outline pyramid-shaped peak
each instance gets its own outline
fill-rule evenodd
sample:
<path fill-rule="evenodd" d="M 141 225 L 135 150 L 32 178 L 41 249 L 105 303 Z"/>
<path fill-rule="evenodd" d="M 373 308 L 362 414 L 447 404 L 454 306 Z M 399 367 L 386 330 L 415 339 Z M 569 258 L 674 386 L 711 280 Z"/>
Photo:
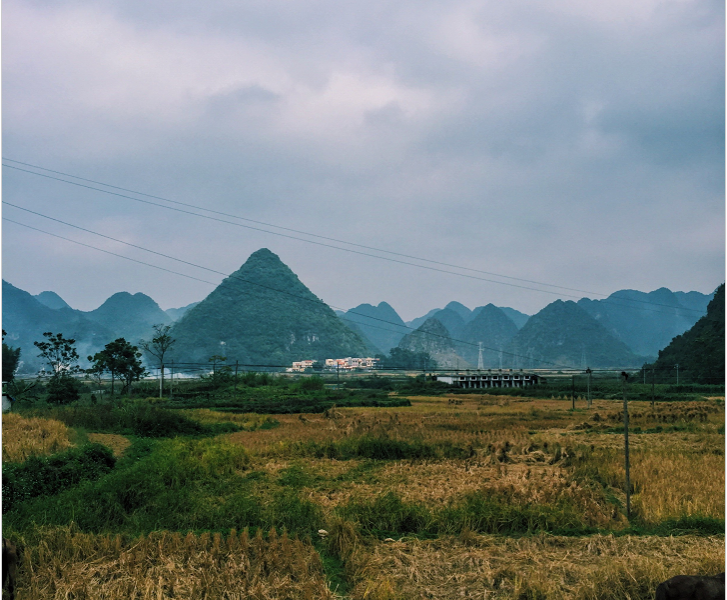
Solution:
<path fill-rule="evenodd" d="M 278 255 L 266 248 L 261 248 L 250 255 L 248 259 L 245 263 L 245 265 L 259 263 L 263 264 L 265 263 L 284 264 Z"/>

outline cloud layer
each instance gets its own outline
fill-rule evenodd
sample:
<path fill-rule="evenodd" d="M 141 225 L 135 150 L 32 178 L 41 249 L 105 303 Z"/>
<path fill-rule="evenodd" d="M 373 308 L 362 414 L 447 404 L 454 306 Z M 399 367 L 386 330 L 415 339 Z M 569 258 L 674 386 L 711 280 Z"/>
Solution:
<path fill-rule="evenodd" d="M 701 0 L 587 3 L 573 1 L 335 2 L 158 2 L 47 3 L 9 0 L 3 14 L 4 156 L 252 219 L 470 268 L 607 294 L 621 288 L 712 291 L 724 278 L 724 4 Z M 534 312 L 558 296 L 384 261 L 186 215 L 5 169 L 3 183 L 5 200 L 185 260 L 231 273 L 259 246 L 271 248 L 321 297 L 338 307 L 387 300 L 408 319 L 455 299 L 472 307 L 492 302 Z M 73 306 L 90 310 L 119 289 L 148 293 L 166 308 L 202 299 L 212 288 L 6 223 L 3 227 L 3 278 L 34 293 L 53 288 Z M 210 275 L 5 207 L 4 217 L 206 279 Z"/>

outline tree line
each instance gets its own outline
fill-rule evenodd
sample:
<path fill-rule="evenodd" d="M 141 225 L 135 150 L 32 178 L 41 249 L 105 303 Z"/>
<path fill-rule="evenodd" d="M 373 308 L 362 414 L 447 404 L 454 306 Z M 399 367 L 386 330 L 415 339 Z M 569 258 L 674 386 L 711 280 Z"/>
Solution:
<path fill-rule="evenodd" d="M 114 394 L 116 381 L 121 385 L 120 392 L 130 394 L 132 384 L 148 374 L 141 361 L 143 351 L 154 357 L 159 364 L 161 373 L 160 388 L 160 398 L 163 394 L 164 384 L 164 361 L 175 341 L 169 333 L 171 325 L 153 325 L 154 335 L 150 340 L 140 340 L 139 345 L 135 346 L 122 337 L 106 344 L 103 350 L 87 357 L 92 367 L 83 370 L 78 364 L 80 357 L 75 347 L 76 339 L 66 338 L 60 333 L 44 332 L 44 340 L 33 342 L 39 351 L 38 356 L 48 364 L 50 374 L 46 387 L 48 403 L 68 403 L 79 399 L 81 384 L 76 375 L 85 374 L 100 385 L 103 377 L 109 374 L 111 378 L 111 393 Z M 15 373 L 19 365 L 21 350 L 5 344 L 6 331 L 2 330 L 2 380 L 8 391 L 2 394 L 13 397 L 22 396 L 35 386 L 38 382 L 23 383 L 15 381 Z"/>

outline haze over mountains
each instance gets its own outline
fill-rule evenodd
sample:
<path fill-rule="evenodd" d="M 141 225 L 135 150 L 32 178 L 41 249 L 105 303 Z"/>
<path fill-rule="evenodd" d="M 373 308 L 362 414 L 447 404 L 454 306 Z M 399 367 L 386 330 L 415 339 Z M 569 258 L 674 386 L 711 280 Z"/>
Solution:
<path fill-rule="evenodd" d="M 686 332 L 702 315 L 713 296 L 694 292 L 673 292 L 664 288 L 648 293 L 622 289 L 603 300 L 555 301 L 531 317 L 511 308 L 485 304 L 471 310 L 455 300 L 406 324 L 389 303 L 362 304 L 348 311 L 335 313 L 311 292 L 275 254 L 263 248 L 252 254 L 242 267 L 223 282 L 202 301 L 164 312 L 153 299 L 141 293 L 117 292 L 94 311 L 75 311 L 57 294 L 49 290 L 34 296 L 3 281 L 3 327 L 8 333 L 7 343 L 21 348 L 22 372 L 34 372 L 41 366 L 33 342 L 41 339 L 45 330 L 75 338 L 81 357 L 92 354 L 120 336 L 134 343 L 151 336 L 154 324 L 172 324 L 172 334 L 177 340 L 173 358 L 178 361 L 205 362 L 216 353 L 247 364 L 280 366 L 296 360 L 384 354 L 397 347 L 428 353 L 444 368 L 499 368 L 524 368 L 547 367 L 552 363 L 576 367 L 636 367 L 653 358 L 675 337 Z"/>

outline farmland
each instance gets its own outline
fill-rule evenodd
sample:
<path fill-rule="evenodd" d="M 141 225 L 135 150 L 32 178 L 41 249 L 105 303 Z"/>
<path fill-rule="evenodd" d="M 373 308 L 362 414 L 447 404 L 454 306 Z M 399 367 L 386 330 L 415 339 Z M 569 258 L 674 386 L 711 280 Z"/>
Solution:
<path fill-rule="evenodd" d="M 596 397 L 590 409 L 580 400 L 572 411 L 570 399 L 442 393 L 435 395 L 406 395 L 409 406 L 330 406 L 318 413 L 263 414 L 184 408 L 137 399 L 113 406 L 33 407 L 3 417 L 3 494 L 26 494 L 3 515 L 3 535 L 24 543 L 25 558 L 19 579 L 18 598 L 342 598 L 378 600 L 441 598 L 568 598 L 579 599 L 652 598 L 657 583 L 677 573 L 718 573 L 724 565 L 724 397 L 705 397 L 685 402 L 630 402 L 631 518 L 626 519 L 622 402 Z M 29 462 L 41 475 L 53 467 L 69 475 L 40 495 L 23 487 Z M 111 467 L 100 469 L 88 462 L 96 458 Z M 59 456 L 68 462 L 55 467 L 49 462 Z"/>

